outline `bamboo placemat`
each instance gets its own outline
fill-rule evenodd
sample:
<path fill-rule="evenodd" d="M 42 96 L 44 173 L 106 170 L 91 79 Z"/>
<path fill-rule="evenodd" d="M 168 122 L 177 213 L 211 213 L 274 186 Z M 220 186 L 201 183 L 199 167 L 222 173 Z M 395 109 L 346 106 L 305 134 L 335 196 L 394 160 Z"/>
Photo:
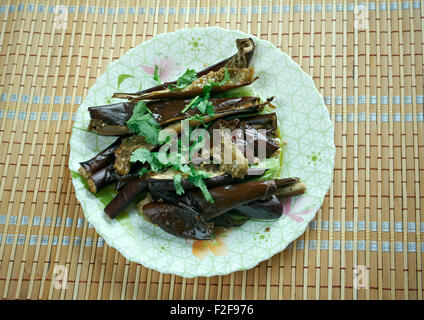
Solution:
<path fill-rule="evenodd" d="M 0 196 L 0 294 L 3 299 L 354 299 L 423 299 L 423 279 L 422 272 L 424 219 L 421 214 L 424 206 L 424 124 L 423 99 L 424 4 L 419 1 L 363 2 L 321 1 L 245 1 L 237 0 L 191 1 L 187 0 L 147 1 L 16 1 L 0 2 L 0 142 Z M 75 112 L 91 86 L 110 63 L 131 48 L 155 35 L 187 27 L 216 25 L 230 29 L 238 29 L 270 41 L 294 58 L 313 78 L 326 103 L 335 127 L 336 158 L 333 183 L 322 206 L 304 234 L 283 252 L 249 270 L 219 277 L 187 279 L 154 271 L 128 261 L 104 241 L 87 222 L 75 195 L 68 168 L 69 142 Z M 53 279 L 67 279 L 67 288 L 57 287 Z"/>

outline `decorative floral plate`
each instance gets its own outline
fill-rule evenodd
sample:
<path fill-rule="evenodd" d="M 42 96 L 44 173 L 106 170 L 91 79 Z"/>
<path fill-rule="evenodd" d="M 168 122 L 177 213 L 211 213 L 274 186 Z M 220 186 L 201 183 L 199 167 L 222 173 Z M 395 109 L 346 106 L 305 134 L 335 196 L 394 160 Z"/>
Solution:
<path fill-rule="evenodd" d="M 71 151 L 69 162 L 76 194 L 87 219 L 108 244 L 121 252 L 127 259 L 164 273 L 171 273 L 186 277 L 222 275 L 251 268 L 281 251 L 302 234 L 320 207 L 332 180 L 335 150 L 334 141 L 334 129 L 322 97 L 317 90 L 312 79 L 287 55 L 283 53 L 272 44 L 241 32 L 212 27 L 187 29 L 165 34 L 160 34 L 130 50 L 118 60 L 112 63 L 91 88 L 78 110 L 70 143 Z M 236 53 L 235 39 L 253 37 L 257 47 L 251 64 L 260 78 L 252 84 L 253 89 L 262 97 L 276 96 L 272 103 L 276 105 L 281 135 L 287 143 L 283 148 L 283 160 L 279 177 L 297 176 L 307 185 L 307 192 L 303 195 L 285 201 L 283 216 L 276 221 L 270 222 L 249 221 L 241 227 L 227 230 L 217 234 L 215 239 L 210 241 L 198 241 L 179 239 L 143 219 L 133 205 L 113 221 L 104 215 L 103 209 L 115 194 L 113 187 L 107 187 L 95 195 L 89 192 L 78 173 L 79 163 L 92 157 L 112 143 L 115 137 L 100 136 L 86 131 L 89 121 L 88 107 L 122 101 L 110 98 L 114 92 L 134 92 L 157 85 L 153 77 L 156 64 L 161 81 L 174 80 L 188 68 L 200 70 Z"/>

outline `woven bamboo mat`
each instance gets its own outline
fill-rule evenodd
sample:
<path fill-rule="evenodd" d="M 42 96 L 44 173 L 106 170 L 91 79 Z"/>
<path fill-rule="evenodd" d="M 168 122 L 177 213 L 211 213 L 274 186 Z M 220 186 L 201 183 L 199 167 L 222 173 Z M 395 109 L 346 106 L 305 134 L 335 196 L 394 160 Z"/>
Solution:
<path fill-rule="evenodd" d="M 424 228 L 424 133 L 423 94 L 424 5 L 418 1 L 367 2 L 317 1 L 248 1 L 233 0 L 197 1 L 50 1 L 0 1 L 0 175 L 0 294 L 3 299 L 295 299 L 423 299 L 422 269 L 424 246 L 422 235 Z M 336 158 L 333 183 L 322 206 L 304 234 L 283 252 L 249 270 L 220 277 L 187 279 L 154 271 L 128 261 L 114 249 L 109 247 L 87 222 L 75 195 L 67 166 L 71 131 L 75 112 L 91 86 L 110 63 L 131 48 L 157 34 L 188 27 L 213 25 L 240 30 L 270 41 L 294 58 L 313 78 L 326 103 L 335 127 Z M 54 277 L 67 277 L 67 288 L 55 287 Z"/>

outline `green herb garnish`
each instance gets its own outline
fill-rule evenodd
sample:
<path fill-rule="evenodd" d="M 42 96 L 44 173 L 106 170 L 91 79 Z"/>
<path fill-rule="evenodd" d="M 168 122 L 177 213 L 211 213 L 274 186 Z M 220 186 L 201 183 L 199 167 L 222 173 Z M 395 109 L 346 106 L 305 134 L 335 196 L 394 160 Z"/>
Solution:
<path fill-rule="evenodd" d="M 134 76 L 127 74 L 120 74 L 118 78 L 118 82 L 117 84 L 118 90 L 120 86 L 123 81 L 128 78 L 135 78 Z"/>
<path fill-rule="evenodd" d="M 182 155 L 179 154 L 166 164 L 163 164 L 159 159 L 158 152 L 152 152 L 144 148 L 137 148 L 132 154 L 130 158 L 131 162 L 135 162 L 139 161 L 143 163 L 148 163 L 150 166 L 150 171 L 144 168 L 140 171 L 140 175 L 143 175 L 148 172 L 156 172 L 170 167 L 187 175 L 189 182 L 190 182 L 201 190 L 205 198 L 208 202 L 212 203 L 215 201 L 209 192 L 203 179 L 209 177 L 209 174 L 201 170 L 196 170 L 192 163 L 188 165 L 183 162 Z M 182 184 L 182 174 L 176 174 L 173 179 L 176 192 L 179 195 L 183 194 L 184 190 Z"/>
<path fill-rule="evenodd" d="M 189 182 L 198 187 L 202 192 L 206 200 L 210 203 L 214 203 L 214 200 L 209 191 L 203 179 L 209 177 L 206 173 L 200 170 L 196 170 L 192 164 L 190 164 L 190 169 L 191 169 L 190 173 L 188 177 Z"/>
<path fill-rule="evenodd" d="M 158 136 L 161 129 L 162 129 L 158 122 L 152 117 L 151 112 L 144 101 L 139 101 L 134 108 L 133 116 L 127 121 L 127 125 L 131 133 L 135 133 L 141 136 L 144 136 L 147 142 L 154 145 L 158 144 Z"/>
<path fill-rule="evenodd" d="M 196 105 L 201 101 L 201 97 L 199 96 L 197 96 L 191 100 L 181 112 L 181 113 L 185 113 L 186 111 L 194 106 L 198 106 Z"/>
<path fill-rule="evenodd" d="M 176 174 L 173 179 L 175 190 L 178 195 L 180 195 L 184 193 L 185 192 L 182 185 L 182 178 L 181 174 Z"/>
<path fill-rule="evenodd" d="M 217 82 L 216 85 L 221 86 L 225 84 L 229 81 L 230 81 L 231 78 L 227 68 L 225 68 L 224 73 L 224 77 L 221 81 Z M 216 82 L 213 82 L 211 83 L 215 83 Z"/>
<path fill-rule="evenodd" d="M 187 69 L 183 75 L 182 75 L 177 79 L 176 84 L 172 84 L 168 86 L 168 89 L 174 91 L 181 90 L 185 88 L 190 85 L 193 81 L 197 79 L 197 72 L 193 69 Z"/>
<path fill-rule="evenodd" d="M 150 171 L 145 167 L 144 167 L 139 171 L 139 175 L 142 176 Z"/>
<path fill-rule="evenodd" d="M 159 69 L 158 65 L 155 65 L 153 77 L 153 80 L 157 81 L 155 82 L 160 82 L 160 78 L 158 73 L 158 69 Z"/>
<path fill-rule="evenodd" d="M 139 161 L 143 163 L 147 163 L 151 166 L 151 171 L 157 172 L 162 169 L 166 167 L 166 166 L 161 163 L 158 158 L 158 153 L 156 152 L 152 152 L 145 148 L 139 148 L 135 150 L 134 150 L 130 158 L 130 162 L 135 162 Z M 143 174 L 146 173 L 145 171 Z"/>

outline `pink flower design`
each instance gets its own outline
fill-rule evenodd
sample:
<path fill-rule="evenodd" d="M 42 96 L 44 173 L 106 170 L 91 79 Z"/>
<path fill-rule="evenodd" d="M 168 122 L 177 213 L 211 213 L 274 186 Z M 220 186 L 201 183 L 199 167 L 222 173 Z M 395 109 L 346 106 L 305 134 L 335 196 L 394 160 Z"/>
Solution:
<path fill-rule="evenodd" d="M 155 66 L 159 67 L 157 72 L 161 80 L 167 82 L 165 81 L 170 81 L 174 80 L 173 77 L 175 73 L 181 70 L 181 67 L 177 66 L 175 61 L 172 58 L 168 57 L 164 57 L 159 59 L 156 55 L 153 59 L 153 67 L 149 66 L 141 65 L 142 69 L 147 73 L 153 76 L 154 75 L 155 67 Z"/>
<path fill-rule="evenodd" d="M 298 198 L 294 203 L 294 200 L 292 196 L 285 201 L 283 205 L 284 207 L 283 214 L 289 217 L 298 222 L 303 222 L 304 220 L 302 216 L 308 214 L 312 212 L 316 212 L 319 208 L 320 207 L 312 207 L 302 210 L 301 209 L 304 205 L 308 198 L 306 197 L 302 197 Z"/>

